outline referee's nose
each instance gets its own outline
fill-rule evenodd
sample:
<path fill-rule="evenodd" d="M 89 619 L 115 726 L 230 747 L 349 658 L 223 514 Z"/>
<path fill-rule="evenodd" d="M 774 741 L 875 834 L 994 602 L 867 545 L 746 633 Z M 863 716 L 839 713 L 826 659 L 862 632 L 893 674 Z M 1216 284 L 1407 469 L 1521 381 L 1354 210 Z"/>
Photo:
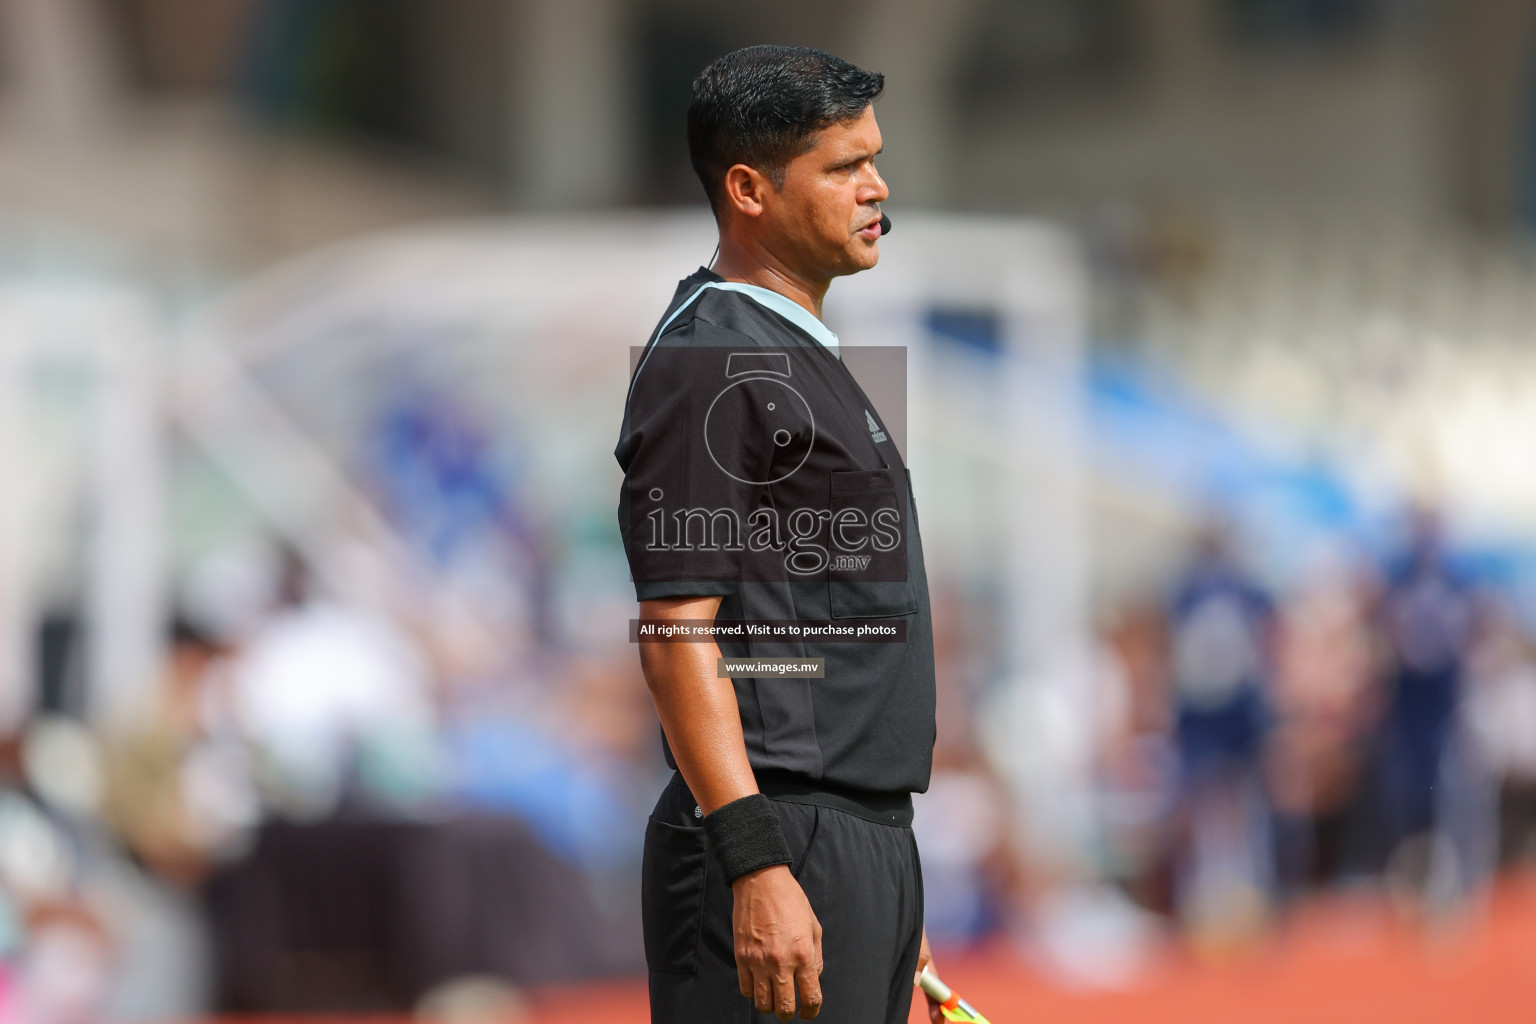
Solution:
<path fill-rule="evenodd" d="M 860 196 L 863 202 L 881 203 L 888 199 L 890 192 L 886 182 L 871 162 L 869 166 L 870 181 L 868 186 L 869 192 L 867 196 Z"/>

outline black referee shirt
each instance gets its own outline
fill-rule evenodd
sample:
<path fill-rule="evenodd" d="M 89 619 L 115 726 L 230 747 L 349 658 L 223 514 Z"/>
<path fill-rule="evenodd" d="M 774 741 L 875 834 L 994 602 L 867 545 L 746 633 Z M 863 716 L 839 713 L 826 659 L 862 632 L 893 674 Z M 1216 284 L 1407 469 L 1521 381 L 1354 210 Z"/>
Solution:
<path fill-rule="evenodd" d="M 720 639 L 723 656 L 823 658 L 825 678 L 734 678 L 749 761 L 759 776 L 788 777 L 814 786 L 884 793 L 922 792 L 928 787 L 935 730 L 934 666 L 929 598 L 910 476 L 876 409 L 838 357 L 830 331 L 785 297 L 729 282 L 703 268 L 681 282 L 632 379 L 615 457 L 626 474 L 617 513 L 638 600 L 720 594 L 718 620 L 878 620 L 904 623 L 905 643 Z"/>

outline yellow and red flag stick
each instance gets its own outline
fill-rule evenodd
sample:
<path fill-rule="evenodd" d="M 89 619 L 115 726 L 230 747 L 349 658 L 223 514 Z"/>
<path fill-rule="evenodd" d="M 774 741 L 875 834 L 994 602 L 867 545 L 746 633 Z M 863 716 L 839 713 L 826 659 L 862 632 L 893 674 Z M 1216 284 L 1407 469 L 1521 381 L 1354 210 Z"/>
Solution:
<path fill-rule="evenodd" d="M 946 1020 L 966 1024 L 991 1024 L 985 1018 L 925 966 L 919 977 L 918 983 L 925 995 L 938 1003 Z"/>

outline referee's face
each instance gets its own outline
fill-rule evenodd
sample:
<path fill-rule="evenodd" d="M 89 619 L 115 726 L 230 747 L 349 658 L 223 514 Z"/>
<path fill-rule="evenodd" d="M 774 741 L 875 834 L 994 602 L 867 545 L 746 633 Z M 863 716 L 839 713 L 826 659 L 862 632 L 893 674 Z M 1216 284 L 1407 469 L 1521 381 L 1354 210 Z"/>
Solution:
<path fill-rule="evenodd" d="M 871 268 L 879 261 L 880 205 L 890 193 L 874 165 L 884 143 L 871 105 L 858 118 L 822 129 L 815 146 L 786 165 L 783 188 L 763 207 L 784 245 L 784 251 L 808 277 L 825 280 Z"/>

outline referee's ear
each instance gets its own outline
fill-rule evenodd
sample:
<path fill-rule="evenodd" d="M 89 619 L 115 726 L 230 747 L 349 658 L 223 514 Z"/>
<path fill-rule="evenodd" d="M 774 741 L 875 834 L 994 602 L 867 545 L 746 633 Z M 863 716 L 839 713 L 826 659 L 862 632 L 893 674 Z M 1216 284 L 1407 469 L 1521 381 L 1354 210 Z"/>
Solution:
<path fill-rule="evenodd" d="M 758 170 L 745 164 L 738 163 L 731 166 L 726 172 L 724 178 L 724 204 L 727 211 L 754 218 L 762 216 L 766 194 L 774 188 L 769 178 Z"/>

